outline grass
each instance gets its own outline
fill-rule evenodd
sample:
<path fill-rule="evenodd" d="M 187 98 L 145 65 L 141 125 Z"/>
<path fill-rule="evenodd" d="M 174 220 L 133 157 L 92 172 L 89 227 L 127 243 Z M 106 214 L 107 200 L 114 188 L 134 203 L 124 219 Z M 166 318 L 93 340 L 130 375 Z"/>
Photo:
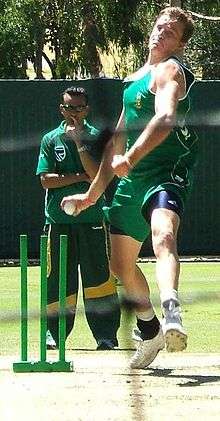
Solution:
<path fill-rule="evenodd" d="M 196 263 L 183 263 L 181 273 L 180 294 L 184 324 L 189 334 L 189 340 L 187 352 L 204 352 L 211 353 L 219 352 L 220 348 L 220 336 L 218 332 L 220 316 L 220 286 L 219 282 L 220 276 L 220 263 Z M 20 269 L 16 267 L 12 268 L 1 267 L 0 270 L 1 286 L 0 339 L 0 355 L 19 355 L 20 349 L 20 327 L 19 323 L 20 301 L 20 285 L 19 283 Z M 70 336 L 67 341 L 67 349 L 95 349 L 96 344 L 89 329 L 85 318 L 81 296 L 80 294 L 76 319 L 75 326 Z M 39 267 L 31 267 L 28 269 L 29 287 L 29 302 L 31 313 L 36 316 L 39 309 Z M 135 322 L 134 315 L 128 315 L 123 312 L 121 322 L 121 326 L 119 332 L 119 338 L 120 348 L 131 348 L 133 345 L 130 339 L 130 332 Z M 141 263 L 140 267 L 149 280 L 153 302 L 158 315 L 160 315 L 160 308 L 158 291 L 155 280 L 155 263 Z M 39 347 L 38 339 L 39 337 L 39 322 L 36 317 L 33 317 L 29 325 L 29 332 L 30 354 L 37 351 Z M 123 287 L 119 286 L 119 294 Z"/>

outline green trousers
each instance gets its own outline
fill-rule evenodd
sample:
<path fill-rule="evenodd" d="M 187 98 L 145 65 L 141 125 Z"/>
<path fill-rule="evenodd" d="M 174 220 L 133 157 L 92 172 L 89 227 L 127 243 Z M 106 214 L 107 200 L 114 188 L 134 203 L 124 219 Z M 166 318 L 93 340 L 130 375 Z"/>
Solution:
<path fill-rule="evenodd" d="M 67 279 L 66 302 L 67 311 L 66 322 L 66 338 L 73 328 L 79 287 L 79 268 L 80 270 L 83 296 L 86 318 L 92 333 L 97 343 L 103 339 L 112 340 L 117 347 L 117 331 L 120 325 L 120 309 L 115 280 L 109 270 L 109 263 L 107 249 L 106 234 L 104 225 L 80 224 L 54 224 L 46 226 L 48 238 L 48 304 L 47 308 L 48 316 L 48 327 L 57 344 L 59 340 L 58 331 L 59 282 L 59 249 L 60 235 L 67 235 Z"/>

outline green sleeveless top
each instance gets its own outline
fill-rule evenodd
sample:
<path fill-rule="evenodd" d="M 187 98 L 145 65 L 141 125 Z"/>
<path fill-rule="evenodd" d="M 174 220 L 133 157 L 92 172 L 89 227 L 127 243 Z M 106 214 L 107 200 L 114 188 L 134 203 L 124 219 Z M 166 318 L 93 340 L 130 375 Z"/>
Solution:
<path fill-rule="evenodd" d="M 161 165 L 165 171 L 169 171 L 174 182 L 185 185 L 189 183 L 188 177 L 190 170 L 194 167 L 197 156 L 197 137 L 193 130 L 186 126 L 186 118 L 190 108 L 190 101 L 188 93 L 194 81 L 194 76 L 180 61 L 173 57 L 169 59 L 176 61 L 181 68 L 185 78 L 186 84 L 186 93 L 185 97 L 179 100 L 177 111 L 177 118 L 176 125 L 165 140 L 145 157 L 140 160 L 128 176 L 132 178 L 138 176 L 147 174 L 148 178 L 161 174 Z M 151 80 L 152 76 L 150 70 L 145 76 L 138 80 L 126 82 L 124 93 L 125 123 L 127 134 L 127 151 L 131 148 L 147 124 L 155 114 L 154 101 L 155 103 L 155 94 L 150 91 Z"/>
<path fill-rule="evenodd" d="M 185 201 L 192 186 L 193 172 L 197 157 L 197 137 L 193 130 L 187 126 L 186 121 L 187 114 L 190 109 L 190 101 L 188 93 L 194 81 L 194 75 L 177 59 L 172 57 L 171 59 L 178 63 L 183 73 L 186 84 L 186 95 L 178 101 L 176 126 L 172 130 L 164 141 L 147 155 L 141 159 L 126 177 L 122 177 L 119 182 L 111 204 L 103 208 L 106 217 L 112 225 L 122 230 L 128 235 L 139 241 L 144 241 L 151 229 L 146 222 L 142 214 L 143 207 L 147 207 L 150 199 L 154 193 L 163 190 L 172 191 L 176 193 L 184 206 Z M 152 75 L 150 71 L 138 80 L 128 79 L 125 83 L 124 95 L 123 99 L 125 112 L 125 127 L 127 139 L 126 149 L 129 150 L 135 142 L 146 126 L 155 114 L 155 94 L 150 90 Z"/>

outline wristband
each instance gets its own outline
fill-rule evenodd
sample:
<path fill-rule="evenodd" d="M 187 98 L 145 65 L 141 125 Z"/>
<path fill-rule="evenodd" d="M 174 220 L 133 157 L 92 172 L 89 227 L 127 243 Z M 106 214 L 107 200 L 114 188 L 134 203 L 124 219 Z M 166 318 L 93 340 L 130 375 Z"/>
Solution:
<path fill-rule="evenodd" d="M 78 148 L 77 149 L 78 152 L 81 153 L 89 150 L 89 147 L 85 145 L 82 146 Z"/>

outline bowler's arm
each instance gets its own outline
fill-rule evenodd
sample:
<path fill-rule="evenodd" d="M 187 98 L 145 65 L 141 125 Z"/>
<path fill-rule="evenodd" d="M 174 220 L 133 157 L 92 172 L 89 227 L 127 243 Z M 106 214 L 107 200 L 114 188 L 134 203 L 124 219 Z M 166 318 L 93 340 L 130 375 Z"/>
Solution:
<path fill-rule="evenodd" d="M 119 152 L 124 153 L 125 147 L 125 141 L 124 118 L 124 110 L 123 110 L 120 117 L 114 133 L 112 137 L 108 142 L 105 147 L 100 165 L 98 171 L 87 192 L 83 194 L 80 194 L 66 197 L 62 200 L 61 204 L 61 208 L 64 209 L 64 205 L 69 202 L 73 203 L 76 210 L 74 214 L 79 214 L 83 210 L 84 210 L 90 206 L 95 204 L 99 197 L 103 194 L 111 180 L 113 179 L 114 175 L 111 164 L 116 151 Z"/>
<path fill-rule="evenodd" d="M 103 154 L 101 162 L 96 176 L 90 186 L 88 193 L 88 198 L 92 200 L 93 205 L 103 193 L 110 182 L 113 179 L 114 175 L 111 164 L 112 164 L 113 156 L 117 153 L 124 153 L 125 149 L 125 140 L 124 117 L 124 111 L 123 109 L 119 119 L 114 133 L 112 137 L 106 145 Z"/>

